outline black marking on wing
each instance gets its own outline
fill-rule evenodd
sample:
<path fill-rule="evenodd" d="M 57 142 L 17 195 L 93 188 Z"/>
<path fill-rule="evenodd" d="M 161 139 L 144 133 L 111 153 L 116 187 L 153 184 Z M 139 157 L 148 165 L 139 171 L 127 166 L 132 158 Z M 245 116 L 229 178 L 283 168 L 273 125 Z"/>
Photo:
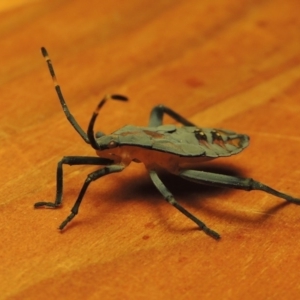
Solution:
<path fill-rule="evenodd" d="M 227 156 L 238 153 L 248 146 L 249 142 L 249 136 L 242 134 L 237 134 L 231 131 L 218 129 L 211 129 L 203 128 L 205 129 L 196 128 L 194 132 L 195 136 L 198 141 L 199 145 L 206 147 L 210 150 L 207 153 L 210 157 L 209 152 L 213 151 L 219 156 Z"/>

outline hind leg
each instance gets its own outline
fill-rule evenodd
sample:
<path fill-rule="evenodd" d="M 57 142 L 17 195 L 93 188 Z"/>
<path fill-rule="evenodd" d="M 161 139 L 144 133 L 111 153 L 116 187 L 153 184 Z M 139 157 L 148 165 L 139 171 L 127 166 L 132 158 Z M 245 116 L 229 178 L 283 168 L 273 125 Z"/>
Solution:
<path fill-rule="evenodd" d="M 202 171 L 192 170 L 186 170 L 179 173 L 181 174 L 178 175 L 185 179 L 199 183 L 215 186 L 232 188 L 246 190 L 246 191 L 255 190 L 260 190 L 273 195 L 277 197 L 285 199 L 286 201 L 300 205 L 300 199 L 293 197 L 278 191 L 264 184 L 254 180 L 251 178 L 243 178 L 226 175 L 211 173 Z"/>

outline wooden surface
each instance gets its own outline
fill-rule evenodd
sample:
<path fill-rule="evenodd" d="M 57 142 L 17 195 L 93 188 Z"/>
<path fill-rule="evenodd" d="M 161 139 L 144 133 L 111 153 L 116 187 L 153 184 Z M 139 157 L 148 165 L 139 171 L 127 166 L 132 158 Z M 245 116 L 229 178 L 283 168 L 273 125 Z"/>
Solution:
<path fill-rule="evenodd" d="M 85 129 L 92 112 L 100 98 L 107 93 L 120 93 L 130 97 L 130 103 L 109 103 L 102 109 L 96 128 L 108 133 L 126 124 L 146 125 L 151 107 L 162 102 L 201 126 L 226 128 L 251 135 L 251 146 L 238 156 L 217 160 L 206 166 L 209 170 L 242 176 L 250 176 L 289 194 L 300 197 L 300 136 L 300 35 L 299 0 L 265 0 L 177 1 L 172 0 L 152 1 L 135 0 L 123 1 L 62 1 L 20 1 L 0 5 L 0 76 L 1 206 L 1 262 L 0 299 L 298 299 L 300 294 L 299 274 L 300 208 L 267 194 L 205 187 L 168 176 L 163 179 L 179 202 L 223 236 L 218 242 L 206 236 L 190 221 L 165 202 L 152 185 L 143 165 L 132 164 L 124 172 L 106 177 L 90 186 L 78 215 L 61 235 L 56 229 L 68 214 L 88 173 L 95 167 L 64 167 L 64 205 L 58 210 L 33 210 L 33 202 L 54 199 L 56 166 L 61 157 L 67 155 L 94 155 L 94 150 L 84 143 L 66 120 L 58 101 L 45 62 L 40 53 L 40 46 L 47 46 L 71 112 Z"/>

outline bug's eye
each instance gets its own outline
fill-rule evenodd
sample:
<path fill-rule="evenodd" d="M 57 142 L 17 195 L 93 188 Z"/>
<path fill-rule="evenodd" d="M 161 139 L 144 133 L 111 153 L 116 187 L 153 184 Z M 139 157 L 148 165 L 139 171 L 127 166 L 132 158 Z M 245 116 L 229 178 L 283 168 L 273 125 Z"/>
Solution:
<path fill-rule="evenodd" d="M 107 146 L 109 148 L 113 148 L 117 147 L 117 142 L 115 141 L 110 141 Z"/>

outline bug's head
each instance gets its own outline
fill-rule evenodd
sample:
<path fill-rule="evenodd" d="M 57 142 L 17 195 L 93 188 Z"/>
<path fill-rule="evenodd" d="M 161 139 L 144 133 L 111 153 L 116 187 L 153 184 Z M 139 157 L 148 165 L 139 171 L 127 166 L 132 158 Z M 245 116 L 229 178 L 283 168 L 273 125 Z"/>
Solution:
<path fill-rule="evenodd" d="M 121 148 L 119 146 L 119 135 L 115 134 L 106 135 L 101 132 L 97 132 L 95 136 L 95 140 L 97 144 L 98 148 L 96 150 L 97 155 L 101 157 L 101 158 L 105 158 L 110 160 L 117 164 L 121 162 L 122 158 Z"/>
<path fill-rule="evenodd" d="M 119 160 L 121 153 L 120 155 L 120 150 L 118 136 L 113 134 L 111 135 L 103 135 L 100 137 L 96 138 L 96 141 L 100 148 L 96 150 L 97 154 L 101 157 L 110 159 L 116 162 Z"/>
<path fill-rule="evenodd" d="M 106 135 L 102 132 L 98 132 L 94 135 L 94 125 L 97 118 L 100 110 L 107 100 L 111 99 L 114 100 L 124 101 L 128 101 L 128 98 L 124 96 L 120 95 L 111 95 L 103 98 L 98 105 L 95 110 L 93 114 L 88 127 L 87 134 L 89 141 L 92 147 L 97 150 L 104 151 L 102 150 L 113 149 L 117 147 L 118 147 L 118 140 L 116 136 L 112 135 Z"/>

